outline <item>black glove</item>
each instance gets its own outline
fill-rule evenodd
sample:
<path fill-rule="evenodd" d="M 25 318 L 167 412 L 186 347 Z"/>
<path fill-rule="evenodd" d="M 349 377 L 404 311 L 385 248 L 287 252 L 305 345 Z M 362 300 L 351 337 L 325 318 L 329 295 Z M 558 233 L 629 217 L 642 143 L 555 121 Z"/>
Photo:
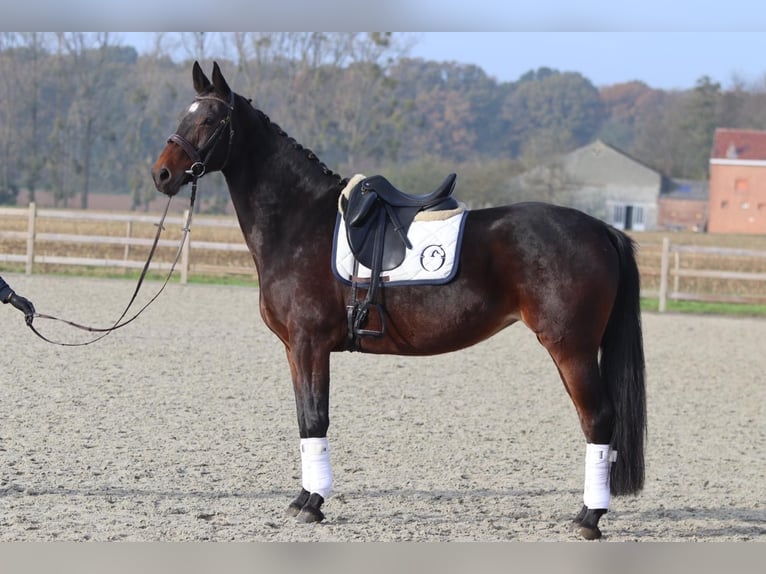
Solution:
<path fill-rule="evenodd" d="M 36 311 L 31 301 L 13 292 L 12 292 L 8 298 L 7 302 L 9 303 L 17 309 L 23 312 L 25 316 L 25 320 L 27 324 L 31 324 Z"/>

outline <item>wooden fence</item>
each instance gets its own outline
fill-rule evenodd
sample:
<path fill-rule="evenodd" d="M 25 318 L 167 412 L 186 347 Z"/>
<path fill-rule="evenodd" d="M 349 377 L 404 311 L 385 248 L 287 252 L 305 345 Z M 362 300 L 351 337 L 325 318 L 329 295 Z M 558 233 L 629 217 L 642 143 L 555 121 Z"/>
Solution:
<path fill-rule="evenodd" d="M 672 244 L 669 238 L 665 236 L 662 243 L 660 264 L 659 301 L 659 312 L 665 312 L 668 299 L 698 301 L 766 304 L 766 271 L 755 271 L 700 268 L 684 268 L 681 264 L 682 254 L 707 255 L 716 258 L 734 258 L 756 260 L 761 260 L 765 263 L 761 267 L 766 269 L 766 251 L 748 249 Z M 763 283 L 763 288 L 757 289 L 755 294 L 743 294 L 720 292 L 681 291 L 679 286 L 682 278 L 694 278 L 720 280 L 736 282 L 756 282 Z"/>
<path fill-rule="evenodd" d="M 141 269 L 146 259 L 136 259 L 133 248 L 143 248 L 145 252 L 154 240 L 145 233 L 141 236 L 134 230 L 138 225 L 158 224 L 159 215 L 95 213 L 81 210 L 39 209 L 32 203 L 28 208 L 0 208 L 0 221 L 3 217 L 14 219 L 17 230 L 7 231 L 0 226 L 0 240 L 11 240 L 15 245 L 26 245 L 15 253 L 0 253 L 0 262 L 24 263 L 27 275 L 33 273 L 36 265 L 46 264 L 131 269 Z M 642 297 L 658 297 L 660 312 L 666 311 L 668 300 L 687 300 L 742 303 L 766 303 L 766 251 L 747 249 L 674 244 L 665 236 L 660 244 L 641 244 L 639 262 L 642 279 Z M 234 274 L 256 275 L 250 257 L 244 258 L 241 265 L 231 262 L 238 258 L 233 252 L 248 253 L 244 242 L 194 240 L 195 234 L 191 232 L 183 249 L 177 269 L 182 283 L 187 283 L 190 272 L 211 275 Z M 38 253 L 40 244 L 113 246 L 123 247 L 121 257 L 89 257 Z M 111 234 L 38 232 L 40 220 L 65 220 L 107 224 Z M 237 231 L 230 237 L 240 237 L 235 217 L 205 217 L 195 216 L 192 225 L 198 236 L 215 235 L 202 230 L 206 228 L 224 228 Z M 176 235 L 180 238 L 180 231 L 186 220 L 185 216 L 167 216 L 165 227 L 177 226 Z M 151 270 L 168 271 L 173 260 L 166 258 L 152 263 Z M 168 248 L 175 256 L 180 240 L 160 239 L 159 247 Z M 732 292 L 719 288 L 718 283 L 727 282 L 741 286 L 749 283 L 750 288 Z M 218 259 L 210 256 L 211 252 L 229 252 L 226 265 L 209 263 Z M 715 262 L 728 264 L 728 269 L 723 268 Z M 747 260 L 748 264 L 738 263 Z"/>
<path fill-rule="evenodd" d="M 154 238 L 134 236 L 134 225 L 141 223 L 158 225 L 159 215 L 121 214 L 97 213 L 81 210 L 38 209 L 33 202 L 28 208 L 0 208 L 0 217 L 26 218 L 27 222 L 25 231 L 8 231 L 0 229 L 0 239 L 21 241 L 26 243 L 25 253 L 0 253 L 0 262 L 24 263 L 26 274 L 32 274 L 36 265 L 43 264 L 132 269 L 142 269 L 146 261 L 131 259 L 131 249 L 135 247 L 151 247 Z M 123 225 L 125 232 L 123 236 L 67 233 L 37 232 L 40 219 L 55 220 L 82 221 L 94 223 L 105 223 L 111 226 Z M 194 254 L 204 251 L 248 252 L 245 242 L 235 243 L 208 241 L 195 241 L 189 233 L 176 269 L 180 272 L 181 283 L 187 283 Z M 85 257 L 39 254 L 37 247 L 42 242 L 61 244 L 81 244 L 124 247 L 121 258 Z M 194 216 L 192 224 L 193 229 L 209 227 L 240 228 L 234 218 L 209 218 Z M 254 266 L 241 267 L 206 265 L 200 265 L 195 271 L 213 274 L 235 273 L 255 275 Z M 188 216 L 188 210 L 182 217 L 169 215 L 164 222 L 165 227 L 176 226 L 181 230 Z M 172 261 L 153 261 L 149 270 L 169 271 Z M 175 248 L 174 256 L 180 244 L 180 240 L 159 239 L 158 247 Z"/>

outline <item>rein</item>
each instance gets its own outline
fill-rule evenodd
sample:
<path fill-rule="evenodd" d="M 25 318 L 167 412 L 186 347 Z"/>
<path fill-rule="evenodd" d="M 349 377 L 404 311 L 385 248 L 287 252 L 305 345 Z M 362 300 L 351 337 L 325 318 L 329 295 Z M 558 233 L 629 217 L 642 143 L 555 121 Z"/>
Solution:
<path fill-rule="evenodd" d="M 26 324 L 36 335 L 45 341 L 57 345 L 71 347 L 89 345 L 102 339 L 112 332 L 131 323 L 160 296 L 168 283 L 181 256 L 183 247 L 189 233 L 196 195 L 198 181 L 206 172 L 208 162 L 217 147 L 225 128 L 229 127 L 228 149 L 221 170 L 228 164 L 234 133 L 232 122 L 234 107 L 234 92 L 231 92 L 229 103 L 214 96 L 197 96 L 197 100 L 210 99 L 218 101 L 226 105 L 228 112 L 202 146 L 198 148 L 178 133 L 173 134 L 166 140 L 180 146 L 193 162 L 186 172 L 192 179 L 192 185 L 188 215 L 183 230 L 183 234 L 179 247 L 165 281 L 155 295 L 129 319 L 123 321 L 137 297 L 147 273 L 156 250 L 172 198 L 169 197 L 162 216 L 147 260 L 143 268 L 132 296 L 124 311 L 111 327 L 103 328 L 88 326 L 49 315 L 35 313 L 34 317 L 58 321 L 82 330 L 102 334 L 87 342 L 71 343 L 55 341 L 41 334 L 30 321 Z"/>
<path fill-rule="evenodd" d="M 186 221 L 183 230 L 183 235 L 179 247 L 165 281 L 155 295 L 129 319 L 123 321 L 136 299 L 147 274 L 161 235 L 172 197 L 169 197 L 160 221 L 157 225 L 158 229 L 148 256 L 140 275 L 135 289 L 124 311 L 111 327 L 101 328 L 84 325 L 54 316 L 45 314 L 35 313 L 34 318 L 46 319 L 64 323 L 68 325 L 88 332 L 101 333 L 98 337 L 84 342 L 74 343 L 55 341 L 40 333 L 30 320 L 27 325 L 38 337 L 47 342 L 56 345 L 69 347 L 84 346 L 92 344 L 102 339 L 114 331 L 131 323 L 149 307 L 159 296 L 164 290 L 170 279 L 181 256 L 183 247 L 189 233 L 196 195 L 197 183 L 198 178 L 192 174 L 193 179 L 190 200 L 190 205 Z"/>

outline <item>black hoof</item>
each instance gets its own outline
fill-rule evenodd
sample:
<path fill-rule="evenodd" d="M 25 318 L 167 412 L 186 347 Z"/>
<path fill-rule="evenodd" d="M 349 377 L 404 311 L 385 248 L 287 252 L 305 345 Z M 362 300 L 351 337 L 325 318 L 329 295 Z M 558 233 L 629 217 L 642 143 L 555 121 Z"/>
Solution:
<path fill-rule="evenodd" d="M 602 534 L 598 526 L 599 519 L 608 511 L 605 509 L 589 509 L 584 505 L 581 510 L 574 519 L 572 523 L 572 529 L 578 533 L 583 538 L 587 540 L 595 540 L 601 538 Z"/>
<path fill-rule="evenodd" d="M 297 517 L 300 522 L 308 523 L 321 522 L 326 517 L 320 509 L 320 508 L 324 501 L 323 497 L 316 493 L 310 495 L 307 503 L 302 508 Z"/>
<path fill-rule="evenodd" d="M 601 538 L 602 534 L 600 530 L 597 526 L 593 527 L 587 527 L 583 526 L 579 528 L 579 532 L 580 536 L 586 540 L 596 540 Z"/>
<path fill-rule="evenodd" d="M 588 509 L 587 506 L 583 505 L 582 509 L 580 511 L 577 515 L 573 520 L 572 525 L 574 527 L 578 527 L 581 525 L 584 518 L 586 514 Z"/>
<path fill-rule="evenodd" d="M 302 509 L 306 504 L 310 498 L 310 494 L 306 489 L 301 489 L 301 491 L 297 497 L 291 502 L 287 509 L 287 514 L 294 517 L 298 516 Z"/>
<path fill-rule="evenodd" d="M 287 509 L 287 514 L 296 518 L 301 522 L 307 523 L 320 522 L 324 520 L 325 516 L 320 509 L 325 499 L 317 493 L 312 494 L 302 488 L 299 494 L 289 505 Z"/>

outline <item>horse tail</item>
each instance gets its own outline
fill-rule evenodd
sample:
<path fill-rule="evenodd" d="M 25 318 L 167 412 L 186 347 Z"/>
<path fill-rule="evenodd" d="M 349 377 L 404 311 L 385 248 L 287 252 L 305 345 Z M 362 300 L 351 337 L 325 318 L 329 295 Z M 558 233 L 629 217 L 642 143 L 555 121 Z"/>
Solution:
<path fill-rule="evenodd" d="M 640 277 L 635 254 L 635 245 L 632 239 L 620 231 L 609 227 L 610 239 L 619 256 L 619 285 L 616 299 L 601 342 L 600 375 L 607 384 L 615 412 L 615 424 L 610 446 L 619 453 L 611 469 L 611 491 L 613 495 L 635 494 L 643 488 L 645 475 L 644 448 L 646 425 L 645 365 L 642 334 L 640 303 Z"/>

